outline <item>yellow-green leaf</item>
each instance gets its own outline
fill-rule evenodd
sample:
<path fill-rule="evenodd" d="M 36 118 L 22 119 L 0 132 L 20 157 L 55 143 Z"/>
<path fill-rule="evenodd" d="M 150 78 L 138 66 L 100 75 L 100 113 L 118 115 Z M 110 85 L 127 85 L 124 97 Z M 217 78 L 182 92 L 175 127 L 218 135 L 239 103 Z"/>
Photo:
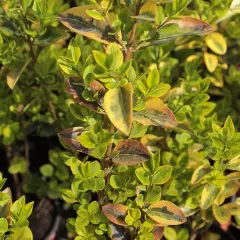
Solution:
<path fill-rule="evenodd" d="M 226 210 L 226 211 L 230 212 L 231 215 L 240 215 L 240 205 L 238 203 L 234 202 L 226 204 L 225 203 L 224 207 Z"/>
<path fill-rule="evenodd" d="M 204 53 L 204 61 L 207 68 L 210 73 L 211 71 L 211 73 L 215 71 L 218 65 L 218 57 L 216 55 L 208 53 Z"/>
<path fill-rule="evenodd" d="M 227 49 L 227 44 L 225 39 L 222 34 L 218 33 L 217 31 L 206 36 L 205 40 L 207 45 L 211 50 L 217 54 L 224 55 L 226 53 Z"/>
<path fill-rule="evenodd" d="M 160 78 L 158 70 L 155 68 L 149 73 L 147 80 L 147 84 L 149 88 L 150 88 L 158 84 L 160 80 Z"/>
<path fill-rule="evenodd" d="M 30 63 L 31 59 L 28 59 L 25 63 L 21 65 L 17 68 L 13 69 L 7 76 L 7 83 L 9 87 L 9 88 L 13 89 L 15 86 L 21 75 L 28 65 Z"/>
<path fill-rule="evenodd" d="M 214 184 L 208 184 L 204 187 L 201 197 L 201 207 L 202 209 L 206 209 L 210 207 L 213 203 L 217 197 L 220 192 L 220 188 L 218 187 Z"/>
<path fill-rule="evenodd" d="M 202 180 L 204 176 L 208 174 L 210 171 L 211 173 L 211 167 L 209 166 L 203 165 L 199 167 L 194 171 L 194 172 L 191 179 L 191 184 L 195 184 Z"/>
<path fill-rule="evenodd" d="M 127 226 L 127 223 L 125 222 L 125 218 L 127 215 L 128 207 L 124 205 L 120 204 L 107 204 L 102 207 L 102 210 L 106 217 L 112 222 L 118 225 L 125 226 Z"/>
<path fill-rule="evenodd" d="M 239 156 L 230 160 L 226 163 L 226 168 L 230 170 L 239 171 L 240 171 L 240 158 Z"/>
<path fill-rule="evenodd" d="M 220 224 L 224 224 L 229 222 L 231 218 L 231 215 L 229 211 L 223 206 L 212 205 L 214 206 L 212 208 L 214 216 L 216 219 Z"/>
<path fill-rule="evenodd" d="M 146 102 L 146 106 L 145 110 L 139 112 L 135 112 L 133 116 L 135 120 L 142 124 L 146 126 L 154 125 L 155 126 L 170 127 L 175 127 L 177 124 L 176 119 L 174 115 L 170 109 L 158 98 L 152 98 Z"/>
<path fill-rule="evenodd" d="M 132 100 L 132 85 L 133 84 L 129 83 L 123 87 L 111 89 L 105 94 L 104 99 L 103 107 L 107 114 L 110 120 L 114 126 L 126 135 L 130 135 L 129 134 L 131 130 L 132 120 L 132 115 L 133 111 L 132 106 L 133 105 Z"/>
<path fill-rule="evenodd" d="M 135 165 L 143 162 L 148 161 L 149 157 L 150 157 L 149 153 L 147 149 L 141 142 L 128 139 L 130 140 L 123 140 L 118 143 L 115 148 L 114 151 L 117 155 L 112 158 L 112 160 L 115 164 L 124 165 Z"/>
<path fill-rule="evenodd" d="M 171 202 L 163 200 L 150 205 L 147 211 L 147 215 L 156 222 L 163 225 L 178 225 L 183 223 L 186 222 L 186 218 L 183 213 L 181 209 Z"/>
<path fill-rule="evenodd" d="M 87 15 L 88 15 L 93 18 L 97 20 L 103 20 L 104 18 L 101 13 L 97 10 L 94 9 L 90 10 L 92 9 L 87 9 L 86 11 Z"/>

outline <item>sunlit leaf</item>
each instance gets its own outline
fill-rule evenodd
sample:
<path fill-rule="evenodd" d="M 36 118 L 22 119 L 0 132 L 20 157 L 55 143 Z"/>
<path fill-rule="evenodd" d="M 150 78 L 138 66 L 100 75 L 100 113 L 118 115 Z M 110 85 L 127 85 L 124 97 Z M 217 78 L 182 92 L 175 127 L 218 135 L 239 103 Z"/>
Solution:
<path fill-rule="evenodd" d="M 212 206 L 214 216 L 216 219 L 220 224 L 224 224 L 230 221 L 231 217 L 231 214 L 230 213 L 225 207 L 221 206 L 213 205 L 213 208 Z"/>
<path fill-rule="evenodd" d="M 209 72 L 211 72 L 211 73 L 215 71 L 218 65 L 218 57 L 216 55 L 208 53 L 204 53 L 204 61 Z"/>
<path fill-rule="evenodd" d="M 107 204 L 102 207 L 102 210 L 106 217 L 112 222 L 118 225 L 124 226 L 128 226 L 127 225 L 124 219 L 125 219 L 126 215 L 127 215 L 128 207 L 124 205 L 120 204 Z"/>
<path fill-rule="evenodd" d="M 114 156 L 112 159 L 112 160 L 115 164 L 124 165 L 134 165 L 138 164 L 142 162 L 148 161 L 149 157 L 150 157 L 149 153 L 147 149 L 144 145 L 137 141 L 133 140 L 121 140 L 116 146 L 114 150 L 115 153 L 118 153 L 118 155 Z"/>
<path fill-rule="evenodd" d="M 239 204 L 236 202 L 231 202 L 233 203 L 228 203 L 224 205 L 225 210 L 232 215 L 240 215 L 240 204 Z"/>
<path fill-rule="evenodd" d="M 239 156 L 230 160 L 226 163 L 226 168 L 230 170 L 239 171 L 240 171 L 240 158 Z"/>
<path fill-rule="evenodd" d="M 95 6 L 88 5 L 86 6 L 81 6 L 72 8 L 67 10 L 60 15 L 59 16 L 60 21 L 67 27 L 72 30 L 78 33 L 79 34 L 87 37 L 101 42 L 107 44 L 114 41 L 114 38 L 110 35 L 108 34 L 112 32 L 112 31 L 111 27 L 104 21 L 97 21 L 91 17 L 85 12 L 88 10 L 97 10 Z"/>
<path fill-rule="evenodd" d="M 208 184 L 204 187 L 201 197 L 201 207 L 202 209 L 206 209 L 210 207 L 213 203 L 217 197 L 220 192 L 220 188 L 215 185 L 216 184 Z"/>
<path fill-rule="evenodd" d="M 233 0 L 230 7 L 230 10 L 235 13 L 239 13 L 240 9 L 240 0 Z"/>
<path fill-rule="evenodd" d="M 194 172 L 191 179 L 191 183 L 194 184 L 195 184 L 202 180 L 204 176 L 205 176 L 209 173 L 212 171 L 210 170 L 212 170 L 210 166 L 203 165 L 199 167 L 194 171 Z"/>
<path fill-rule="evenodd" d="M 123 87 L 111 89 L 105 94 L 103 106 L 110 120 L 114 126 L 126 135 L 129 135 L 131 130 L 132 122 L 132 91 L 132 85 L 133 84 L 129 83 Z"/>
<path fill-rule="evenodd" d="M 167 225 L 178 225 L 184 223 L 186 220 L 186 218 L 181 210 L 181 209 L 171 202 L 163 200 L 155 203 L 151 205 L 150 206 L 147 211 L 147 215 L 155 221 L 160 224 Z"/>
<path fill-rule="evenodd" d="M 218 33 L 217 31 L 206 36 L 205 39 L 207 45 L 211 50 L 217 54 L 224 55 L 226 53 L 227 49 L 227 44 L 225 39 L 222 34 Z"/>
<path fill-rule="evenodd" d="M 170 109 L 158 98 L 152 98 L 146 102 L 146 108 L 144 111 L 138 112 L 134 112 L 133 119 L 146 126 L 155 125 L 153 126 L 170 127 L 175 127 L 177 124 L 176 119 L 174 115 Z"/>
<path fill-rule="evenodd" d="M 31 59 L 29 59 L 23 64 L 22 64 L 17 68 L 13 69 L 8 73 L 7 78 L 7 83 L 9 87 L 9 88 L 13 89 L 15 86 L 21 75 L 31 61 Z"/>

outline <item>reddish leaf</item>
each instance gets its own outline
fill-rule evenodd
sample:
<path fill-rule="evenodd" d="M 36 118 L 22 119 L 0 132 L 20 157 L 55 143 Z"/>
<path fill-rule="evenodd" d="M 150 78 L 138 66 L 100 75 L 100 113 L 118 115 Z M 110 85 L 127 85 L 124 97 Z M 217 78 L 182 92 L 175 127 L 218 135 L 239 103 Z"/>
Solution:
<path fill-rule="evenodd" d="M 152 231 L 152 232 L 154 235 L 155 239 L 153 240 L 160 240 L 163 236 L 164 231 L 164 227 L 161 227 L 157 225 L 155 225 Z"/>
<path fill-rule="evenodd" d="M 127 206 L 120 204 L 107 204 L 102 207 L 102 210 L 106 217 L 112 222 L 118 225 L 124 226 L 128 226 L 127 225 L 125 221 L 125 218 L 127 214 L 128 208 Z"/>
<path fill-rule="evenodd" d="M 124 165 L 135 165 L 148 160 L 149 158 L 149 153 L 146 147 L 140 142 L 133 140 L 123 140 L 117 144 L 114 150 L 115 153 L 120 153 L 112 158 L 112 159 L 115 164 Z"/>

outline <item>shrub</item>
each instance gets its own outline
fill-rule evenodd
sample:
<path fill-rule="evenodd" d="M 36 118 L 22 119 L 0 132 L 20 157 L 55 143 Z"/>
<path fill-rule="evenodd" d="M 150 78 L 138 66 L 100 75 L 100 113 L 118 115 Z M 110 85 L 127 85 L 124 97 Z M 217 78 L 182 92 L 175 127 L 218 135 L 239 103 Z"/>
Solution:
<path fill-rule="evenodd" d="M 229 226 L 234 215 L 235 223 L 239 224 L 240 208 L 238 195 L 239 187 L 239 153 L 240 137 L 239 133 L 238 104 L 231 104 L 238 100 L 239 73 L 236 46 L 239 47 L 238 14 L 240 5 L 238 1 L 192 1 L 187 0 L 161 1 L 126 0 L 80 1 L 78 7 L 68 9 L 68 5 L 54 1 L 28 1 L 3 1 L 3 13 L 0 17 L 1 26 L 0 57 L 3 67 L 2 76 L 6 76 L 8 85 L 14 92 L 3 100 L 1 131 L 3 145 L 13 145 L 18 139 L 24 140 L 26 148 L 33 121 L 38 135 L 50 136 L 57 130 L 60 142 L 70 152 L 63 152 L 55 149 L 49 152 L 50 162 L 41 166 L 39 171 L 43 177 L 29 172 L 29 157 L 25 150 L 25 158 L 15 155 L 8 170 L 13 174 L 23 174 L 23 190 L 27 193 L 34 193 L 40 198 L 62 199 L 73 207 L 75 215 L 67 220 L 66 225 L 70 236 L 77 240 L 90 239 L 162 239 L 195 239 L 199 233 L 204 232 L 216 221 L 222 226 Z M 62 24 L 78 34 L 69 39 L 67 49 L 64 42 L 71 37 L 57 22 L 56 14 Z"/>

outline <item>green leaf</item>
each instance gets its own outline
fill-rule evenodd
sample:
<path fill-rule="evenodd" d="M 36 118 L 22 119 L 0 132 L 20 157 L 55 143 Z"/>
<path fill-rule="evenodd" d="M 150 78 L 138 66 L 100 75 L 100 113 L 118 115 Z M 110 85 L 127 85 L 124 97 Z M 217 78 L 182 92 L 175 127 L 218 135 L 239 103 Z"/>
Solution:
<path fill-rule="evenodd" d="M 85 131 L 79 136 L 77 136 L 77 140 L 79 141 L 81 145 L 85 147 L 85 148 L 92 149 L 96 147 L 97 147 L 97 143 L 95 142 L 91 133 L 87 131 Z"/>
<path fill-rule="evenodd" d="M 154 186 L 147 194 L 145 200 L 150 204 L 152 204 L 160 200 L 161 198 L 161 187 L 159 186 Z"/>
<path fill-rule="evenodd" d="M 81 6 L 69 9 L 59 15 L 59 19 L 65 26 L 81 35 L 85 36 L 92 39 L 96 40 L 105 44 L 107 44 L 114 41 L 114 39 L 109 33 L 111 32 L 108 30 L 112 28 L 104 21 L 100 21 L 94 22 L 92 17 L 89 16 L 86 12 L 86 10 L 93 10 L 93 9 L 97 10 L 96 6 L 91 5 L 87 5 L 85 6 Z"/>
<path fill-rule="evenodd" d="M 24 72 L 28 65 L 31 61 L 31 59 L 29 59 L 23 64 L 22 64 L 17 68 L 13 69 L 8 73 L 7 78 L 7 83 L 9 87 L 9 88 L 13 89 L 14 88 L 22 73 Z"/>
<path fill-rule="evenodd" d="M 100 12 L 94 9 L 93 10 L 87 9 L 86 11 L 87 15 L 88 15 L 93 18 L 97 20 L 103 20 L 104 18 Z"/>
<path fill-rule="evenodd" d="M 147 81 L 147 86 L 150 88 L 158 84 L 160 80 L 160 76 L 158 71 L 156 68 L 152 70 L 148 76 Z"/>
<path fill-rule="evenodd" d="M 3 234 L 8 231 L 8 221 L 4 218 L 0 218 L 0 234 Z"/>
<path fill-rule="evenodd" d="M 34 202 L 31 202 L 22 207 L 21 211 L 20 212 L 19 218 L 25 219 L 29 217 L 31 215 L 33 208 Z"/>
<path fill-rule="evenodd" d="M 170 85 L 169 84 L 165 84 L 161 83 L 156 85 L 150 88 L 152 89 L 149 90 L 147 95 L 151 97 L 161 97 L 166 94 L 169 90 L 170 89 Z"/>
<path fill-rule="evenodd" d="M 107 63 L 108 69 L 112 70 L 110 71 L 115 71 L 121 68 L 121 67 L 123 63 L 123 54 L 119 46 L 115 43 L 110 43 L 112 44 L 109 44 L 106 51 L 107 57 Z"/>
<path fill-rule="evenodd" d="M 177 234 L 175 230 L 173 228 L 169 227 L 165 227 L 164 230 L 164 237 L 168 240 L 178 240 Z"/>
<path fill-rule="evenodd" d="M 15 157 L 13 160 L 13 161 L 8 169 L 9 173 L 14 174 L 20 173 L 22 174 L 26 172 L 27 170 L 27 164 L 26 160 L 22 157 Z"/>
<path fill-rule="evenodd" d="M 40 169 L 41 174 L 46 177 L 52 177 L 54 172 L 54 167 L 50 164 L 45 164 L 41 166 Z"/>
<path fill-rule="evenodd" d="M 19 215 L 21 211 L 21 210 L 25 204 L 26 200 L 25 201 L 25 196 L 23 196 L 21 197 L 12 204 L 11 208 L 11 212 L 17 216 L 19 216 Z"/>
<path fill-rule="evenodd" d="M 129 83 L 128 84 L 121 88 L 117 88 L 109 90 L 106 94 L 105 93 L 103 107 L 107 114 L 110 120 L 114 126 L 126 135 L 129 135 L 131 130 L 132 122 L 132 104 L 133 106 L 132 99 L 132 85 L 133 84 Z"/>
<path fill-rule="evenodd" d="M 114 153 L 118 154 L 112 158 L 112 160 L 115 164 L 126 165 L 135 165 L 143 162 L 148 161 L 149 155 L 149 153 L 146 147 L 141 143 L 137 141 L 133 140 L 121 140 L 116 146 L 114 150 Z"/>
<path fill-rule="evenodd" d="M 204 53 L 204 60 L 207 68 L 210 73 L 211 71 L 211 73 L 215 71 L 218 65 L 218 57 L 216 55 L 207 53 Z"/>
<path fill-rule="evenodd" d="M 205 176 L 211 172 L 212 170 L 212 168 L 210 166 L 206 165 L 201 165 L 203 166 L 199 166 L 194 172 L 191 179 L 191 184 L 195 184 L 201 181 L 204 177 Z"/>
<path fill-rule="evenodd" d="M 186 228 L 182 228 L 178 233 L 178 238 L 176 239 L 181 240 L 188 240 L 190 236 L 189 237 L 189 233 L 187 229 Z"/>
<path fill-rule="evenodd" d="M 148 126 L 146 126 L 142 125 L 137 122 L 133 122 L 133 126 L 131 130 L 129 138 L 140 138 L 145 135 L 146 132 L 148 128 Z"/>
<path fill-rule="evenodd" d="M 96 63 L 104 69 L 107 70 L 107 66 L 106 64 L 107 58 L 106 54 L 103 53 L 99 51 L 95 50 L 92 51 L 93 55 L 94 59 L 95 59 Z"/>
<path fill-rule="evenodd" d="M 215 185 L 210 183 L 211 184 L 207 184 L 204 188 L 201 196 L 201 208 L 205 210 L 206 209 L 210 207 L 213 203 L 217 197 L 220 192 L 220 188 Z"/>
<path fill-rule="evenodd" d="M 230 160 L 226 163 L 226 168 L 230 170 L 236 171 L 240 171 L 240 158 L 238 155 L 237 157 Z"/>
<path fill-rule="evenodd" d="M 164 165 L 166 166 L 162 166 L 158 167 L 157 171 L 154 174 L 152 179 L 152 183 L 155 184 L 160 184 L 158 185 L 166 183 L 170 178 L 172 173 L 172 167 L 169 165 Z"/>
<path fill-rule="evenodd" d="M 223 206 L 212 205 L 214 206 L 212 207 L 214 216 L 219 223 L 221 224 L 225 224 L 229 222 L 231 218 L 231 214 L 229 210 Z"/>
<path fill-rule="evenodd" d="M 156 222 L 163 225 L 178 225 L 183 223 L 187 220 L 184 215 L 180 208 L 171 202 L 163 200 L 150 205 L 150 206 L 147 211 L 147 215 Z"/>
<path fill-rule="evenodd" d="M 9 235 L 10 239 L 19 240 L 33 240 L 33 235 L 31 231 L 28 227 L 21 227 L 23 228 L 18 228 L 14 229 L 14 231 L 11 235 L 10 233 L 10 237 Z"/>
<path fill-rule="evenodd" d="M 91 214 L 95 214 L 99 212 L 100 211 L 98 202 L 96 201 L 91 202 L 88 206 L 88 212 Z"/>
<path fill-rule="evenodd" d="M 150 185 L 150 177 L 148 172 L 146 171 L 145 170 L 142 166 L 141 168 L 137 168 L 135 171 L 135 173 L 140 182 L 144 185 Z"/>

